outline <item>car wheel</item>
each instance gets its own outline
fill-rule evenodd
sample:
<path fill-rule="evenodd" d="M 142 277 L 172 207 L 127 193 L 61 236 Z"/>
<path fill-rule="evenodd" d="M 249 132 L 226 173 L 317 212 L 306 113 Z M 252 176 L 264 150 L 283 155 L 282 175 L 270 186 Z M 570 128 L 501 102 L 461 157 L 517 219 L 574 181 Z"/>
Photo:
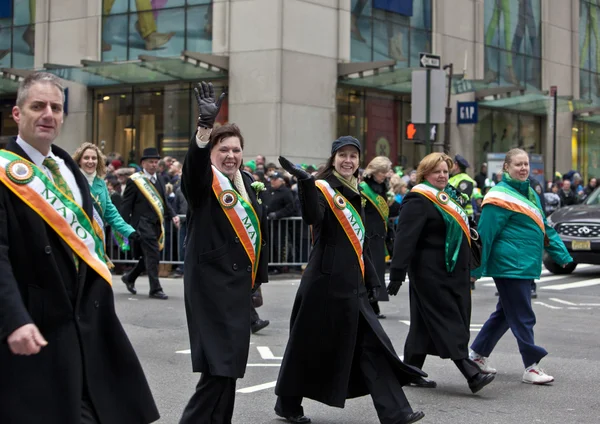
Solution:
<path fill-rule="evenodd" d="M 561 275 L 571 274 L 575 269 L 578 263 L 573 262 L 569 263 L 565 268 L 554 262 L 550 256 L 546 252 L 543 258 L 543 262 L 546 269 L 554 274 Z"/>

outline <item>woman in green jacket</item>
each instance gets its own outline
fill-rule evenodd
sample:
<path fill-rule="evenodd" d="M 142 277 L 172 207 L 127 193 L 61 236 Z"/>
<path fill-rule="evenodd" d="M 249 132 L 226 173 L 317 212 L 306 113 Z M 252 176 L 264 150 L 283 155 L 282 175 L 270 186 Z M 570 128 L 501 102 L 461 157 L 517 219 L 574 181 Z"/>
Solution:
<path fill-rule="evenodd" d="M 106 184 L 102 178 L 106 172 L 106 158 L 97 146 L 88 142 L 84 142 L 76 151 L 73 155 L 73 159 L 77 162 L 83 175 L 87 178 L 89 184 L 94 206 L 94 212 L 96 222 L 101 221 L 101 226 L 110 225 L 116 237 L 119 241 L 124 237 L 130 239 L 134 239 L 138 236 L 134 228 L 125 222 L 112 202 Z M 128 243 L 122 242 L 120 248 L 127 250 Z M 105 240 L 105 247 L 108 241 Z"/>
<path fill-rule="evenodd" d="M 489 191 L 482 204 L 482 211 L 478 228 L 482 243 L 481 267 L 471 273 L 475 279 L 483 275 L 493 277 L 499 294 L 499 299 L 496 309 L 488 319 L 472 344 L 470 358 L 480 366 L 482 372 L 497 373 L 490 365 L 487 359 L 497 343 L 508 329 L 515 335 L 525 368 L 522 381 L 531 384 L 548 384 L 554 381 L 553 377 L 545 373 L 539 366 L 540 360 L 547 355 L 547 351 L 534 343 L 533 327 L 536 321 L 535 315 L 531 305 L 530 288 L 533 281 L 541 276 L 542 257 L 544 248 L 556 263 L 566 266 L 572 259 L 556 231 L 548 225 L 537 194 L 530 186 L 528 178 L 530 169 L 528 154 L 520 149 L 512 149 L 507 153 L 503 167 L 504 172 L 502 181 Z"/>

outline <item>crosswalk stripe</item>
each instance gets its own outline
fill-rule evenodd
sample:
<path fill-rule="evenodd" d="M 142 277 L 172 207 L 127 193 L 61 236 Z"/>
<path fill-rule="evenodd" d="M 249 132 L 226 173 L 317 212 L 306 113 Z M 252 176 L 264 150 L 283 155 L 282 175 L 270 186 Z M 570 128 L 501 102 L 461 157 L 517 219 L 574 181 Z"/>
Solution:
<path fill-rule="evenodd" d="M 275 387 L 276 385 L 276 381 L 266 383 L 249 387 L 237 390 L 237 393 L 251 393 Z"/>
<path fill-rule="evenodd" d="M 540 287 L 540 289 L 547 290 L 563 290 L 575 288 L 588 287 L 598 285 L 600 284 L 600 278 L 596 278 L 592 279 L 586 280 L 576 282 Z"/>

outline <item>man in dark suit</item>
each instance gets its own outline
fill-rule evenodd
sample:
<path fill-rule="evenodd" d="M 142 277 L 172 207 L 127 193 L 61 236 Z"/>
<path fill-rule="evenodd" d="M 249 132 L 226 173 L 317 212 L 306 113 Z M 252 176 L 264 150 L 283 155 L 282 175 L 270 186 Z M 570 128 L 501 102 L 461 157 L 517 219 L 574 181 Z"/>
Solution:
<path fill-rule="evenodd" d="M 103 252 L 101 241 L 92 229 L 93 209 L 88 183 L 68 153 L 53 144 L 62 127 L 64 94 L 59 78 L 47 73 L 32 73 L 21 83 L 12 113 L 20 134 L 0 156 L 0 423 L 95 424 L 149 423 L 157 420 L 159 415 L 138 359 L 115 313 L 111 277 L 105 262 L 97 252 Z"/>
<path fill-rule="evenodd" d="M 156 148 L 145 148 L 140 162 L 143 170 L 133 176 L 128 180 L 124 193 L 121 213 L 124 219 L 137 230 L 140 236 L 139 240 L 134 240 L 134 253 L 139 260 L 137 264 L 129 273 L 122 276 L 122 280 L 131 294 L 136 294 L 135 281 L 142 272 L 146 271 L 150 282 L 149 297 L 164 300 L 168 299 L 160 284 L 158 274 L 159 270 L 160 252 L 164 246 L 165 225 L 170 225 L 170 220 L 179 227 L 179 219 L 167 202 L 165 196 L 165 184 L 158 174 L 158 164 L 160 157 Z"/>

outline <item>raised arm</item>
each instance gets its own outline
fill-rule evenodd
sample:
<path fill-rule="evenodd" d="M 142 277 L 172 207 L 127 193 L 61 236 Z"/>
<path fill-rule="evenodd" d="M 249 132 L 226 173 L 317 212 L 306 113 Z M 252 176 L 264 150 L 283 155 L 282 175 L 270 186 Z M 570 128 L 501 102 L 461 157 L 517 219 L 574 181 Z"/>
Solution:
<path fill-rule="evenodd" d="M 301 205 L 301 212 L 304 222 L 308 225 L 312 225 L 320 223 L 323 218 L 325 210 L 328 206 L 324 197 L 319 195 L 314 178 L 308 173 L 299 167 L 296 166 L 284 157 L 280 156 L 279 161 L 284 169 L 297 178 L 298 182 L 298 193 Z"/>
<path fill-rule="evenodd" d="M 222 101 L 226 95 L 224 91 L 217 101 L 215 98 L 214 89 L 211 83 L 201 82 L 194 90 L 198 106 L 198 110 L 199 116 L 197 122 L 198 130 L 191 139 L 188 151 L 185 158 L 182 174 L 182 191 L 188 203 L 190 208 L 196 207 L 209 195 L 212 184 L 212 171 L 210 161 L 210 149 L 208 145 L 209 137 L 220 109 Z"/>

